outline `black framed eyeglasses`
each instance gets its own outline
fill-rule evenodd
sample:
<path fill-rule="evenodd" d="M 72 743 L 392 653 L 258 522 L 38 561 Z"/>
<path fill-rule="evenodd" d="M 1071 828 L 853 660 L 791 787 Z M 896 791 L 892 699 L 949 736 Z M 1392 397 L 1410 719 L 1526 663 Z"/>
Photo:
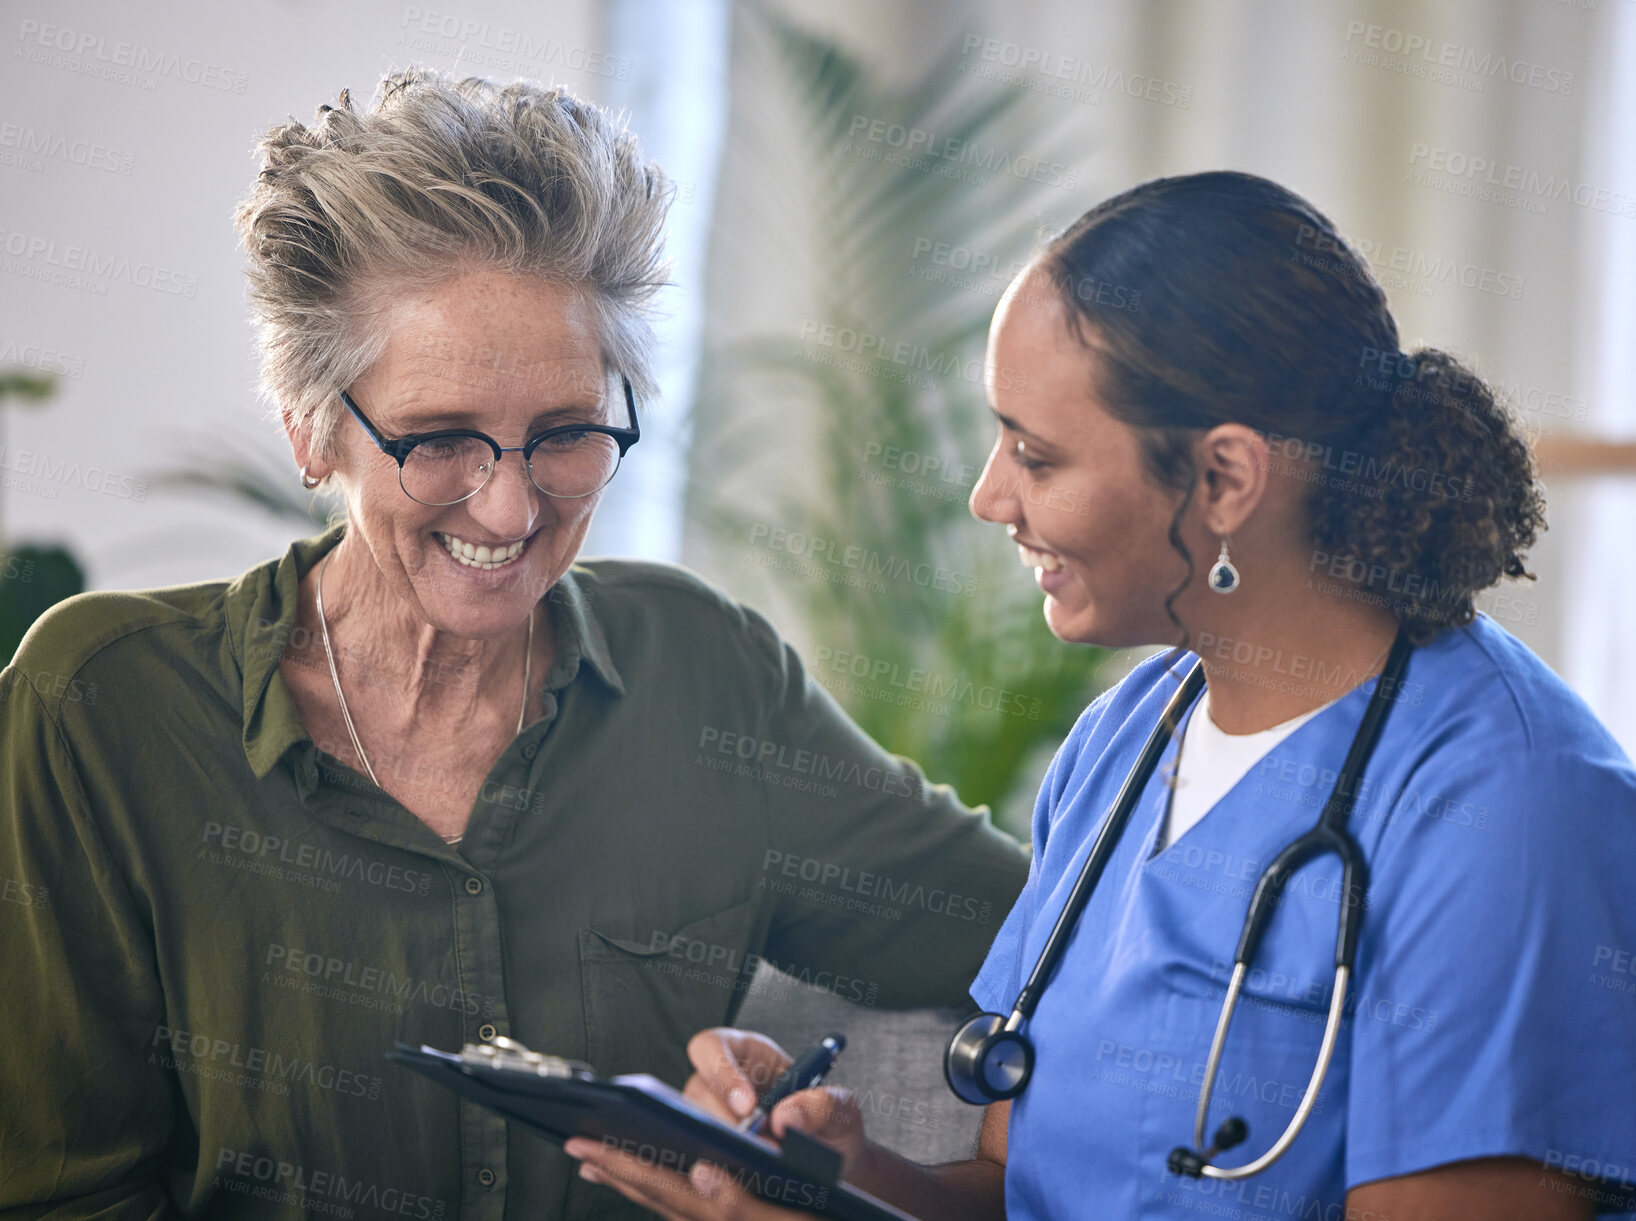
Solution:
<path fill-rule="evenodd" d="M 520 452 L 532 482 L 543 493 L 561 499 L 579 499 L 601 490 L 612 478 L 627 450 L 641 438 L 629 379 L 621 379 L 631 426 L 624 428 L 604 425 L 570 424 L 547 429 L 520 446 L 503 446 L 484 432 L 470 429 L 445 429 L 388 439 L 368 418 L 343 388 L 338 396 L 381 451 L 398 462 L 400 487 L 415 501 L 431 506 L 444 506 L 464 501 L 483 489 L 505 452 Z"/>

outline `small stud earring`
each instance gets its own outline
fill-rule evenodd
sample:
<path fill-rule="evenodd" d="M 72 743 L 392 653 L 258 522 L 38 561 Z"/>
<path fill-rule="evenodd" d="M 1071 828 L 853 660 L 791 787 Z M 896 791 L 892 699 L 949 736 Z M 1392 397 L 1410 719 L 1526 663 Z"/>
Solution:
<path fill-rule="evenodd" d="M 1219 558 L 1209 571 L 1208 579 L 1210 589 L 1219 594 L 1230 594 L 1240 586 L 1240 574 L 1230 560 L 1228 538 L 1222 534 Z"/>
<path fill-rule="evenodd" d="M 323 480 L 309 476 L 307 467 L 304 465 L 300 470 L 300 476 L 303 487 L 308 490 L 316 489 Z"/>

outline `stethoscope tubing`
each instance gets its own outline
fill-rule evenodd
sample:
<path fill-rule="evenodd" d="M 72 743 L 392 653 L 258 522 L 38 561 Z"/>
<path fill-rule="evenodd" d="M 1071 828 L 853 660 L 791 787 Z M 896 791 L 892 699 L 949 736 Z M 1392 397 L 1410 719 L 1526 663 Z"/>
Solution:
<path fill-rule="evenodd" d="M 1210 1099 L 1231 1020 L 1247 973 L 1291 875 L 1301 866 L 1323 855 L 1334 854 L 1342 864 L 1342 891 L 1339 908 L 1332 994 L 1319 1054 L 1300 1103 L 1281 1135 L 1265 1153 L 1241 1167 L 1218 1168 L 1205 1157 L 1195 1164 L 1198 1175 L 1231 1181 L 1258 1174 L 1279 1159 L 1299 1135 L 1326 1079 L 1343 1015 L 1361 926 L 1368 872 L 1361 848 L 1346 828 L 1357 794 L 1359 781 L 1381 733 L 1412 647 L 1405 631 L 1399 630 L 1334 787 L 1313 827 L 1284 848 L 1258 879 L 1234 957 L 1234 969 L 1214 1034 L 1195 1115 L 1194 1150 L 1203 1149 Z"/>
<path fill-rule="evenodd" d="M 1063 948 L 1121 838 L 1129 818 L 1185 710 L 1205 685 L 1203 662 L 1196 662 L 1171 698 L 1119 792 L 1113 806 L 1099 830 L 1086 861 L 1026 983 L 1020 991 L 1005 1028 L 1012 1031 L 1032 1015 L 1040 997 L 1058 963 Z"/>
<path fill-rule="evenodd" d="M 1350 967 L 1338 966 L 1335 973 L 1332 995 L 1318 1056 L 1302 1098 L 1285 1130 L 1269 1149 L 1251 1162 L 1232 1168 L 1218 1167 L 1206 1159 L 1198 1167 L 1201 1176 L 1230 1181 L 1247 1178 L 1262 1172 L 1283 1156 L 1298 1136 L 1316 1102 L 1330 1065 L 1338 1036 L 1350 980 Z M 1236 963 L 1213 1037 L 1195 1118 L 1194 1149 L 1204 1149 L 1209 1105 L 1228 1030 L 1248 968 L 1248 963 Z"/>

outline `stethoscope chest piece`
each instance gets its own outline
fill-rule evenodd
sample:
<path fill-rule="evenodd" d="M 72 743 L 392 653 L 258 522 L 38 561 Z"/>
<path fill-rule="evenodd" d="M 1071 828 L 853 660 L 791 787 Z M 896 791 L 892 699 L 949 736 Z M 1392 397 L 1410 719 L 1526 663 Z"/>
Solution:
<path fill-rule="evenodd" d="M 959 1029 L 946 1048 L 944 1060 L 945 1077 L 952 1091 L 964 1101 L 976 1105 L 1009 1100 L 1019 1095 L 1027 1084 L 1032 1071 L 1034 1054 L 1030 1041 L 1020 1031 L 1006 1028 L 1007 1019 L 995 1013 L 982 1013 L 971 1018 Z"/>

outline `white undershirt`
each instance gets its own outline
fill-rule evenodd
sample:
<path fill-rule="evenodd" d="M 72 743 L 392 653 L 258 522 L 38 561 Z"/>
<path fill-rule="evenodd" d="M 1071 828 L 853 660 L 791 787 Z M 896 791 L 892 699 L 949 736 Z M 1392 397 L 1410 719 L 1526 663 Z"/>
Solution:
<path fill-rule="evenodd" d="M 1328 708 L 1333 701 L 1268 729 L 1246 734 L 1229 734 L 1218 728 L 1210 714 L 1210 695 L 1207 687 L 1189 718 L 1178 747 L 1179 753 L 1166 820 L 1154 852 L 1162 851 L 1192 827 L 1268 753 L 1309 719 Z"/>

